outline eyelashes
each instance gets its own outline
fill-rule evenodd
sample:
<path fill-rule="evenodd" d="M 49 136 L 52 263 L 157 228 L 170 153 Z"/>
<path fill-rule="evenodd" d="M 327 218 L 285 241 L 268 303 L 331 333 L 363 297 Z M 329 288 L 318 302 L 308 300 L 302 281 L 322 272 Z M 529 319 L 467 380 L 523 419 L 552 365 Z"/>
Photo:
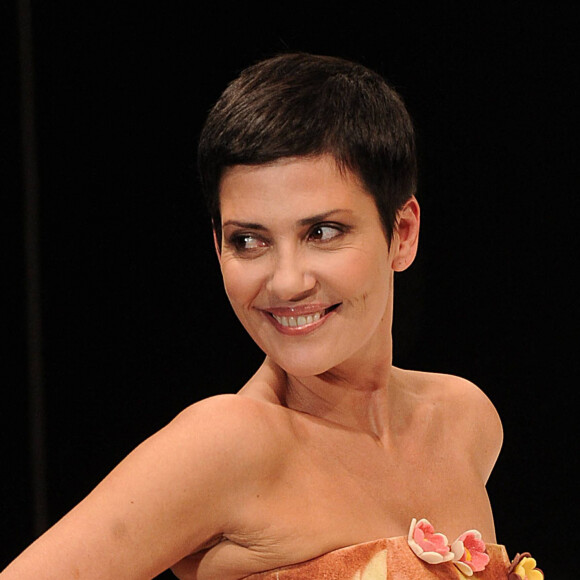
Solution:
<path fill-rule="evenodd" d="M 244 254 L 251 255 L 260 254 L 272 244 L 272 240 L 266 235 L 256 232 L 243 232 L 234 232 L 225 238 L 226 245 L 233 249 L 237 254 L 244 255 Z M 350 231 L 352 227 L 343 224 L 332 222 L 325 222 L 316 224 L 310 228 L 305 236 L 304 241 L 318 245 L 331 244 L 337 241 Z"/>
<path fill-rule="evenodd" d="M 227 239 L 228 244 L 233 247 L 237 251 L 254 251 L 267 246 L 267 242 L 260 237 L 253 234 L 245 233 L 247 234 L 235 234 Z"/>
<path fill-rule="evenodd" d="M 312 228 L 309 234 L 309 239 L 325 242 L 330 241 L 344 234 L 346 230 L 346 226 L 340 224 L 328 223 L 323 224 L 318 224 Z"/>

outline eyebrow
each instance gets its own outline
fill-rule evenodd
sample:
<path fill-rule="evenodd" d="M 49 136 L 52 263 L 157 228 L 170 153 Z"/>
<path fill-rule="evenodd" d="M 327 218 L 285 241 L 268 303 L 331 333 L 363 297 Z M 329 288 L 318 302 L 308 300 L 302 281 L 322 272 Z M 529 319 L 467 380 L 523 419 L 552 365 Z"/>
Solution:
<path fill-rule="evenodd" d="M 312 225 L 325 220 L 337 213 L 345 213 L 352 214 L 352 210 L 348 209 L 334 209 L 329 211 L 299 220 L 297 225 L 304 226 Z M 251 222 L 246 222 L 235 220 L 228 220 L 223 223 L 222 227 L 233 225 L 239 227 L 261 231 L 265 231 L 267 228 L 259 223 Z"/>

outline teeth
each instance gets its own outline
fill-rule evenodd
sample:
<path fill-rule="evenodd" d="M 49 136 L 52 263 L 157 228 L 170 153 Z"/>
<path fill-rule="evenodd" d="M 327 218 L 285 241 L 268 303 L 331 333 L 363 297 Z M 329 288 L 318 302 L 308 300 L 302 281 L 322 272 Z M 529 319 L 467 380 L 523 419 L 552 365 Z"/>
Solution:
<path fill-rule="evenodd" d="M 310 324 L 319 320 L 323 314 L 323 311 L 317 312 L 311 315 L 302 316 L 302 315 L 296 317 L 292 316 L 288 317 L 282 316 L 272 315 L 279 324 L 286 327 L 301 327 Z"/>

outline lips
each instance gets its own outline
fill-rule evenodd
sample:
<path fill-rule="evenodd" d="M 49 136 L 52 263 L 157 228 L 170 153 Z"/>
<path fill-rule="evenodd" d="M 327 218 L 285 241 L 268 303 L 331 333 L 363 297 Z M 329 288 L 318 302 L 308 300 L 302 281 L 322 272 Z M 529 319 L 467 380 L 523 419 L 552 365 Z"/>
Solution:
<path fill-rule="evenodd" d="M 299 307 L 269 309 L 264 311 L 277 329 L 287 334 L 293 334 L 300 333 L 304 331 L 309 332 L 322 324 L 330 313 L 340 306 L 340 304 L 335 304 L 326 308 L 319 305 L 306 305 Z"/>

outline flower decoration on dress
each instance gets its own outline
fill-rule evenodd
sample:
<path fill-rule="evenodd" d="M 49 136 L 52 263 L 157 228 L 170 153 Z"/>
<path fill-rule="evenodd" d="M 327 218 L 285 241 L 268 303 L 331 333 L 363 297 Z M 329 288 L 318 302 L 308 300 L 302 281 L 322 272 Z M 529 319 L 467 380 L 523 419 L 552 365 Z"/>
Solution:
<path fill-rule="evenodd" d="M 530 553 L 526 552 L 521 554 L 517 554 L 512 562 L 508 572 L 508 580 L 544 580 L 544 575 L 542 571 L 536 567 L 536 560 L 531 557 Z"/>
<path fill-rule="evenodd" d="M 462 533 L 450 547 L 446 537 L 443 533 L 436 533 L 430 522 L 425 519 L 417 520 L 413 517 L 408 536 L 408 543 L 413 552 L 421 559 L 430 564 L 438 564 L 451 561 L 461 571 L 464 576 L 471 577 L 473 573 L 483 571 L 491 559 L 486 552 L 486 546 L 479 531 L 471 530 Z M 539 579 L 535 577 L 528 579 L 523 577 L 519 580 L 543 580 L 543 576 Z"/>
<path fill-rule="evenodd" d="M 443 534 L 435 532 L 433 527 L 428 520 L 424 519 L 417 520 L 413 517 L 408 535 L 408 544 L 413 552 L 422 560 L 430 564 L 438 564 L 452 560 L 455 556 L 449 547 L 447 537 Z"/>
<path fill-rule="evenodd" d="M 483 571 L 490 559 L 487 553 L 485 544 L 482 539 L 480 531 L 474 530 L 469 530 L 460 535 L 451 546 L 451 550 L 454 555 L 453 562 L 465 576 L 471 577 L 473 573 Z"/>

